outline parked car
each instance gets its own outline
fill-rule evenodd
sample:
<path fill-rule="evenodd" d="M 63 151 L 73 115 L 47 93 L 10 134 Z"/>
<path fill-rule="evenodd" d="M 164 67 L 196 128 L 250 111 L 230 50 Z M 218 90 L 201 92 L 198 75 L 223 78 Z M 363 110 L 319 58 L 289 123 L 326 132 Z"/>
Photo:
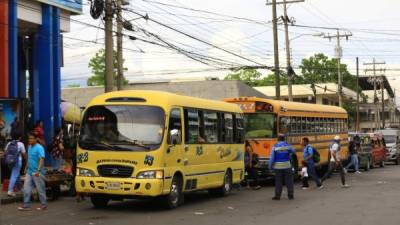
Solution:
<path fill-rule="evenodd" d="M 400 145 L 399 141 L 400 131 L 399 129 L 385 129 L 379 131 L 383 136 L 387 151 L 387 161 L 389 162 L 393 162 L 397 165 L 399 165 L 400 163 Z"/>

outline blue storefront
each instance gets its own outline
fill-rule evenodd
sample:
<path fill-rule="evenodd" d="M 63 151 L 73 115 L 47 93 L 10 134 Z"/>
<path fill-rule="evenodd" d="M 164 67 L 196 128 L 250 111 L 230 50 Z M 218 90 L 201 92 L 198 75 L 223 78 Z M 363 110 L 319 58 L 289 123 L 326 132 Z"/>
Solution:
<path fill-rule="evenodd" d="M 47 142 L 49 144 L 56 128 L 60 127 L 61 123 L 61 113 L 60 109 L 61 95 L 61 75 L 60 73 L 62 65 L 62 33 L 70 31 L 70 16 L 82 13 L 82 0 L 0 0 L 0 99 L 26 99 L 29 115 L 30 125 L 35 121 L 40 120 L 44 121 L 44 129 Z"/>

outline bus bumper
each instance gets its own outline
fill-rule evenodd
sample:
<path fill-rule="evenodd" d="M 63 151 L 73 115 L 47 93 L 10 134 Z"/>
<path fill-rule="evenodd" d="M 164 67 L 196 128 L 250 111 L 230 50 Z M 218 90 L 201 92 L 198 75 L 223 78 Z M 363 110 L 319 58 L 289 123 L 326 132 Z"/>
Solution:
<path fill-rule="evenodd" d="M 163 190 L 164 182 L 162 179 L 146 179 L 124 178 L 93 177 L 88 177 L 76 176 L 75 181 L 75 188 L 78 193 L 93 194 L 100 194 L 122 196 L 128 196 L 132 197 L 134 196 L 143 197 L 147 196 L 152 197 L 158 196 L 163 194 Z"/>

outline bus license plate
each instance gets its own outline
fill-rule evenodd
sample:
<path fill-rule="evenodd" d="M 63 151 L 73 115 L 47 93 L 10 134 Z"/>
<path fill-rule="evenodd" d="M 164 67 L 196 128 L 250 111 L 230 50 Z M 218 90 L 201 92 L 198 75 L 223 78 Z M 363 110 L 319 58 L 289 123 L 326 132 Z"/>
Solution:
<path fill-rule="evenodd" d="M 118 182 L 108 182 L 107 185 L 107 189 L 110 190 L 119 190 L 120 188 L 120 183 Z"/>

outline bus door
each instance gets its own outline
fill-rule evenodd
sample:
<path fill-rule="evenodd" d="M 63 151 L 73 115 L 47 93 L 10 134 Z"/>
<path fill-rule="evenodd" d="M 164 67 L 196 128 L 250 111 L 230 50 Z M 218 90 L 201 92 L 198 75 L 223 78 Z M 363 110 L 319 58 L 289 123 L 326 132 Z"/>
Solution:
<path fill-rule="evenodd" d="M 168 146 L 166 150 L 165 159 L 165 177 L 173 178 L 174 172 L 178 170 L 184 163 L 183 136 L 183 112 L 181 108 L 172 108 L 169 114 L 168 136 Z"/>

